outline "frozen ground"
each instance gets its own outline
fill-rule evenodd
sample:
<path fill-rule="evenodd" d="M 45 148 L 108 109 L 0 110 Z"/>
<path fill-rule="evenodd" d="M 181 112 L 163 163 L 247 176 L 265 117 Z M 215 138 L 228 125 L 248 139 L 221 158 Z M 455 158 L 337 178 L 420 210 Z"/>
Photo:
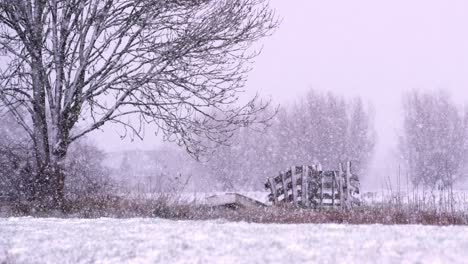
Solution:
<path fill-rule="evenodd" d="M 91 220 L 67 219 L 2 218 L 0 222 L 0 264 L 4 259 L 8 263 L 468 263 L 468 227 L 398 226 L 364 225 L 360 226 L 342 225 L 290 225 L 233 223 L 221 221 L 194 222 L 188 221 L 173 221 L 157 219 L 97 219 Z"/>

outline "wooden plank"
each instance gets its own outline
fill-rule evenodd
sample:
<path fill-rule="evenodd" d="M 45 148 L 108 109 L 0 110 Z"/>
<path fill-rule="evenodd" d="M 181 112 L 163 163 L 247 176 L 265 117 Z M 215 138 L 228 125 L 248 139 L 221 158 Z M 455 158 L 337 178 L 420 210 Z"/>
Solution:
<path fill-rule="evenodd" d="M 335 203 L 335 185 L 336 177 L 335 172 L 333 172 L 332 181 L 332 204 L 334 207 Z"/>
<path fill-rule="evenodd" d="M 280 174 L 282 181 L 283 190 L 283 194 L 284 196 L 283 201 L 286 202 L 288 201 L 288 192 L 287 188 L 286 177 L 285 173 L 281 172 Z"/>
<path fill-rule="evenodd" d="M 339 166 L 338 175 L 339 173 L 338 182 L 339 187 L 338 185 L 339 190 L 338 191 L 340 199 L 340 206 L 343 206 L 344 202 L 343 187 L 344 187 L 343 180 L 343 166 L 341 162 L 340 161 Z"/>
<path fill-rule="evenodd" d="M 333 199 L 334 196 L 335 200 L 335 203 L 338 202 L 336 198 L 337 198 L 337 194 L 335 192 L 335 196 L 334 194 L 333 196 L 331 192 L 324 192 L 323 194 L 323 198 L 326 199 L 331 199 L 329 200 Z"/>
<path fill-rule="evenodd" d="M 301 197 L 302 205 L 305 207 L 309 207 L 308 194 L 308 189 L 307 191 L 308 185 L 308 175 L 309 171 L 308 166 L 303 166 L 303 169 L 301 175 L 302 179 L 301 184 L 301 192 L 302 196 Z"/>
<path fill-rule="evenodd" d="M 286 180 L 290 178 L 290 174 L 286 173 L 286 175 L 282 176 L 282 172 L 279 172 L 281 173 L 277 176 L 273 178 L 274 182 L 277 184 L 278 184 L 282 183 L 283 179 L 284 176 L 286 177 Z M 269 182 L 267 183 L 268 187 L 267 187 L 268 189 L 270 184 Z M 289 168 L 285 170 L 287 171 L 286 172 L 290 169 Z"/>
<path fill-rule="evenodd" d="M 331 174 L 326 173 L 328 174 L 324 174 L 324 182 L 325 186 L 329 186 L 329 188 L 331 188 L 333 181 L 333 173 Z"/>
<path fill-rule="evenodd" d="M 228 206 L 236 207 L 241 206 L 246 208 L 265 207 L 267 206 L 264 203 L 237 193 L 226 193 L 224 194 L 214 195 L 206 198 L 206 204 L 211 207 Z"/>
<path fill-rule="evenodd" d="M 278 201 L 278 197 L 276 188 L 276 184 L 274 180 L 275 179 L 269 178 L 271 192 L 273 196 L 273 204 L 276 204 Z"/>
<path fill-rule="evenodd" d="M 345 180 L 346 193 L 345 194 L 345 204 L 348 208 L 349 205 L 350 197 L 350 191 L 351 187 L 349 183 L 349 180 L 351 172 L 351 164 L 348 160 L 348 162 L 346 162 Z"/>
<path fill-rule="evenodd" d="M 320 180 L 320 206 L 324 205 L 323 204 L 323 189 L 324 185 L 323 187 L 324 183 L 323 180 L 324 174 L 322 172 L 319 174 Z"/>
<path fill-rule="evenodd" d="M 323 202 L 322 207 L 326 208 L 324 207 L 330 207 L 334 206 L 332 204 L 332 200 L 329 196 L 328 198 L 326 197 L 325 196 Z M 334 207 L 335 205 L 335 207 L 339 205 L 339 203 L 335 203 Z"/>
<path fill-rule="evenodd" d="M 293 203 L 294 205 L 298 205 L 297 188 L 296 171 L 296 167 L 292 166 L 294 167 L 291 167 L 291 177 L 292 187 Z"/>
<path fill-rule="evenodd" d="M 317 205 L 319 202 L 320 181 L 320 176 L 314 165 L 314 167 L 312 171 L 311 169 L 311 174 L 312 174 L 310 179 L 309 200 L 309 201 L 314 203 L 314 205 Z"/>
<path fill-rule="evenodd" d="M 329 177 L 325 176 L 324 177 L 323 188 L 326 189 L 332 189 L 333 183 L 332 181 L 328 181 L 327 178 Z M 328 178 L 332 178 L 334 177 L 330 177 Z"/>
<path fill-rule="evenodd" d="M 282 187 L 275 189 L 277 190 L 276 195 L 276 201 L 279 201 L 279 197 L 285 194 L 284 193 L 284 192 Z M 273 202 L 275 199 L 273 198 L 273 194 L 269 193 L 271 194 L 268 194 L 268 196 L 269 200 Z"/>

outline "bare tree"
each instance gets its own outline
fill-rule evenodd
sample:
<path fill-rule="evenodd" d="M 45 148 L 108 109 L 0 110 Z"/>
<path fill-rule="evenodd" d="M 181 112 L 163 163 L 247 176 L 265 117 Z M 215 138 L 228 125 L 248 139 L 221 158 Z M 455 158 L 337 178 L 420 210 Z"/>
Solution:
<path fill-rule="evenodd" d="M 197 168 L 193 171 L 203 171 L 196 176 L 196 178 L 202 179 L 207 177 L 216 184 L 209 186 L 210 188 L 221 189 L 226 191 L 243 190 L 263 190 L 264 180 L 266 177 L 270 176 L 272 171 L 276 172 L 275 166 L 270 165 L 278 163 L 276 157 L 274 156 L 276 139 L 270 129 L 275 126 L 273 119 L 266 124 L 254 125 L 236 130 L 233 136 L 228 144 L 218 147 L 211 153 L 205 156 L 201 164 L 203 168 Z M 259 116 L 263 116 L 263 120 L 269 120 L 277 115 L 278 109 L 267 109 Z"/>
<path fill-rule="evenodd" d="M 352 161 L 355 172 L 363 173 L 367 169 L 367 165 L 371 157 L 374 146 L 374 134 L 369 110 L 365 108 L 360 99 L 355 99 L 351 104 L 343 98 L 332 93 L 322 93 L 311 91 L 294 106 L 286 109 L 278 115 L 278 126 L 275 128 L 278 140 L 279 148 L 278 153 L 287 155 L 278 155 L 282 160 L 282 166 L 291 166 L 291 164 L 311 164 L 318 162 L 325 168 L 336 168 L 340 162 Z"/>
<path fill-rule="evenodd" d="M 7 108 L 27 132 L 33 142 L 35 157 L 35 196 L 42 205 L 55 206 L 62 200 L 65 177 L 61 167 L 70 143 L 109 122 L 120 124 L 134 136 L 143 137 L 143 123 L 155 123 L 165 139 L 177 142 L 195 156 L 207 149 L 203 139 L 221 143 L 238 127 L 259 121 L 255 114 L 265 108 L 268 103 L 257 103 L 257 96 L 244 105 L 238 105 L 238 94 L 243 88 L 251 59 L 259 53 L 251 48 L 254 42 L 271 33 L 278 25 L 275 15 L 265 0 L 21 0 L 5 0 L 0 2 L 0 44 L 1 60 L 8 64 L 0 70 L 0 107 Z M 18 114 L 19 109 L 26 109 L 29 115 L 26 119 Z"/>
<path fill-rule="evenodd" d="M 467 157 L 468 116 L 466 112 L 463 115 L 457 108 L 446 93 L 440 92 L 431 92 L 423 93 L 414 91 L 407 94 L 404 99 L 404 127 L 400 139 L 400 149 L 402 156 L 406 162 L 407 168 L 412 180 L 413 184 L 417 186 L 421 184 L 430 187 L 435 188 L 437 183 L 441 183 L 446 186 L 450 185 L 460 177 L 465 162 Z"/>
<path fill-rule="evenodd" d="M 346 147 L 346 151 L 347 155 L 346 160 L 351 161 L 353 167 L 353 171 L 358 174 L 364 176 L 365 172 L 372 157 L 375 145 L 376 138 L 372 120 L 372 107 L 365 107 L 361 98 L 356 98 L 352 103 L 349 110 L 350 116 Z"/>
<path fill-rule="evenodd" d="M 241 189 L 252 189 L 259 190 L 263 189 L 265 179 L 274 175 L 288 167 L 296 165 L 303 165 L 320 163 L 326 169 L 337 169 L 339 162 L 352 161 L 354 172 L 364 174 L 373 152 L 375 139 L 373 131 L 370 109 L 366 108 L 359 98 L 350 102 L 332 93 L 322 93 L 311 91 L 294 104 L 283 107 L 275 117 L 271 126 L 264 131 L 257 131 L 250 128 L 239 130 L 233 138 L 231 146 L 223 146 L 216 151 L 207 164 L 208 172 L 221 183 L 224 190 Z"/>

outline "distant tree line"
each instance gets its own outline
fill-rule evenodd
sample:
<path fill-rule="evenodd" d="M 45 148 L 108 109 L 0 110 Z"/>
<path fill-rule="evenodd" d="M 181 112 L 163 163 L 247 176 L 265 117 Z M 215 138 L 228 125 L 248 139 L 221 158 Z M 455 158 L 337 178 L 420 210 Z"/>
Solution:
<path fill-rule="evenodd" d="M 289 166 L 319 164 L 325 169 L 337 169 L 339 162 L 352 161 L 354 172 L 364 175 L 375 145 L 375 135 L 372 123 L 372 112 L 369 107 L 365 107 L 361 99 L 347 100 L 332 93 L 321 93 L 312 91 L 294 104 L 283 107 L 272 121 L 271 126 L 265 130 L 261 131 L 251 128 L 245 128 L 238 131 L 234 136 L 229 145 L 220 147 L 204 164 L 219 181 L 222 188 L 227 190 L 238 189 L 250 189 L 261 190 L 266 177 L 271 177 Z"/>
<path fill-rule="evenodd" d="M 373 155 L 376 137 L 374 132 L 372 119 L 373 115 L 372 108 L 365 106 L 360 98 L 346 100 L 332 93 L 320 93 L 312 91 L 293 104 L 282 107 L 267 130 L 261 131 L 250 128 L 241 129 L 234 136 L 229 145 L 220 147 L 204 165 L 208 172 L 218 180 L 220 188 L 227 190 L 240 189 L 260 189 L 264 180 L 289 166 L 308 164 L 318 164 L 327 169 L 336 169 L 339 162 L 352 161 L 353 171 L 363 178 L 372 176 L 367 174 L 368 165 Z M 459 108 L 451 99 L 448 93 L 441 91 L 420 92 L 415 90 L 404 94 L 402 104 L 403 116 L 403 127 L 399 133 L 398 151 L 400 164 L 413 187 L 423 186 L 427 188 L 446 188 L 467 179 L 468 149 L 468 110 Z M 385 172 L 390 178 L 395 177 L 394 172 Z"/>
<path fill-rule="evenodd" d="M 373 176 L 368 174 L 368 166 L 373 154 L 376 137 L 373 126 L 373 110 L 359 98 L 346 99 L 335 94 L 311 91 L 294 103 L 281 107 L 276 115 L 274 110 L 268 109 L 261 113 L 260 120 L 273 116 L 267 129 L 262 125 L 238 129 L 226 143 L 198 163 L 180 150 L 169 148 L 144 152 L 129 152 L 118 158 L 111 156 L 114 161 L 121 164 L 112 169 L 103 165 L 106 155 L 87 139 L 77 141 L 70 146 L 69 154 L 63 165 L 68 176 L 65 183 L 65 195 L 72 196 L 95 194 L 108 191 L 118 179 L 126 182 L 129 187 L 146 192 L 171 191 L 185 185 L 190 178 L 190 190 L 197 191 L 224 190 L 262 190 L 265 179 L 290 166 L 310 164 L 319 164 L 325 169 L 337 169 L 338 162 L 351 161 L 353 171 L 363 179 Z M 447 187 L 465 179 L 468 160 L 468 112 L 455 104 L 447 93 L 436 91 L 428 92 L 412 91 L 403 96 L 403 124 L 399 138 L 399 152 L 402 166 L 413 186 L 424 186 L 430 188 Z M 11 193 L 27 198 L 33 195 L 32 165 L 34 158 L 28 136 L 10 113 L 3 114 L 0 126 L 0 193 Z"/>

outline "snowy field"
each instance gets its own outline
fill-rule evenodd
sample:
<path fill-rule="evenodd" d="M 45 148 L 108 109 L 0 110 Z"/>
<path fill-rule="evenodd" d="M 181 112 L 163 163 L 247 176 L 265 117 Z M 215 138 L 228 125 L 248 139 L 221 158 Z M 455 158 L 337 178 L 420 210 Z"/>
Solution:
<path fill-rule="evenodd" d="M 468 263 L 468 227 L 400 226 L 364 225 L 359 226 L 343 225 L 316 225 L 312 224 L 292 225 L 234 223 L 222 221 L 195 222 L 191 221 L 174 221 L 158 219 L 103 219 L 85 220 L 79 219 L 65 220 L 61 219 L 3 218 L 0 222 L 0 263 L 36 263 Z"/>

